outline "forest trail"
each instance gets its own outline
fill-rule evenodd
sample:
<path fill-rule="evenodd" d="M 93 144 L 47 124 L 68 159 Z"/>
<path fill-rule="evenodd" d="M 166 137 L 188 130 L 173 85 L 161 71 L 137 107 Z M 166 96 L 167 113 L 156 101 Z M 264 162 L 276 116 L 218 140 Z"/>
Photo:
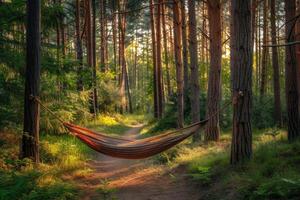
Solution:
<path fill-rule="evenodd" d="M 151 159 L 133 160 L 120 159 L 107 156 L 101 154 L 97 154 L 96 159 L 89 163 L 89 167 L 94 170 L 91 174 L 82 178 L 77 181 L 82 191 L 81 199 L 88 200 L 104 199 L 133 200 L 198 200 L 201 195 L 199 193 L 199 188 L 197 189 L 196 185 L 192 183 L 185 174 L 185 169 L 182 167 L 172 170 L 165 166 L 151 164 Z M 123 135 L 128 138 L 136 138 L 143 125 L 135 125 Z"/>

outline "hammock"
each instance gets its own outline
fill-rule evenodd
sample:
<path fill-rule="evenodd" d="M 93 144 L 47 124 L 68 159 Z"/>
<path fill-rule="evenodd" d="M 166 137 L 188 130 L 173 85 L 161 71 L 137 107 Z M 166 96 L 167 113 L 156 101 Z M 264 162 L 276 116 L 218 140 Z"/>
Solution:
<path fill-rule="evenodd" d="M 128 159 L 140 159 L 150 157 L 171 148 L 181 142 L 195 133 L 201 128 L 203 128 L 210 118 L 220 113 L 224 109 L 232 103 L 230 102 L 221 109 L 207 119 L 190 125 L 186 127 L 170 132 L 147 138 L 133 140 L 121 137 L 114 137 L 90 130 L 86 128 L 75 125 L 71 123 L 65 122 L 57 116 L 36 97 L 31 96 L 37 102 L 63 124 L 69 131 L 69 132 L 91 148 L 98 152 L 109 156 Z"/>
<path fill-rule="evenodd" d="M 184 140 L 190 136 L 206 124 L 208 120 L 206 120 L 193 124 L 187 127 L 163 134 L 143 139 L 132 140 L 120 137 L 120 138 L 108 136 L 101 133 L 97 132 L 69 123 L 62 123 L 70 132 L 87 145 L 91 148 L 100 153 L 114 157 L 129 159 L 140 159 L 150 157 L 157 154 L 162 152 L 174 146 Z"/>

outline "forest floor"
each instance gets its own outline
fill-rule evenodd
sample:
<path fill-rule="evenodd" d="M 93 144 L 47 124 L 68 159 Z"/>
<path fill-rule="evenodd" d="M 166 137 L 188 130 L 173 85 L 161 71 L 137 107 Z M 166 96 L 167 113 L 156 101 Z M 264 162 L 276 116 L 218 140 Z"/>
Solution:
<path fill-rule="evenodd" d="M 100 154 L 96 154 L 95 159 L 90 162 L 89 167 L 94 171 L 87 176 L 77 179 L 76 181 L 83 192 L 80 199 L 88 200 L 97 199 L 111 199 L 134 200 L 168 200 L 170 199 L 183 200 L 190 199 L 188 200 L 199 199 L 200 194 L 194 181 L 194 184 L 185 174 L 185 169 L 183 166 L 172 169 L 165 165 L 154 165 L 151 159 L 135 160 L 118 159 Z M 144 127 L 140 124 L 132 127 L 123 135 L 128 138 L 137 138 L 141 129 Z"/>

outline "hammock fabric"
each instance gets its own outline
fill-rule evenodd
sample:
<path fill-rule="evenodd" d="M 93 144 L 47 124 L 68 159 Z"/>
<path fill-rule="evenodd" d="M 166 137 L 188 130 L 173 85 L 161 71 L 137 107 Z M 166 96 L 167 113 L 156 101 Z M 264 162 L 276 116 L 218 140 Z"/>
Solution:
<path fill-rule="evenodd" d="M 140 159 L 149 157 L 155 155 L 164 151 L 174 146 L 187 138 L 197 131 L 198 129 L 203 127 L 207 122 L 209 120 L 205 120 L 180 129 L 156 136 L 143 139 L 132 140 L 120 137 L 116 137 L 108 136 L 104 134 L 97 132 L 69 123 L 63 123 L 64 126 L 74 135 L 83 142 L 96 151 L 109 156 L 128 159 Z"/>

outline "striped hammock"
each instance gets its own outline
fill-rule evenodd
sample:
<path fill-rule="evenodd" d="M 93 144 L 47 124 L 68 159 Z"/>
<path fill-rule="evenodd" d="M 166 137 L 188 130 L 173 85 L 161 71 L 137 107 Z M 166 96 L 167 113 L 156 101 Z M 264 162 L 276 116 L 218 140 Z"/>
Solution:
<path fill-rule="evenodd" d="M 97 132 L 69 123 L 64 122 L 63 125 L 75 136 L 80 140 L 90 147 L 96 151 L 109 156 L 128 159 L 140 159 L 150 157 L 157 154 L 162 152 L 172 147 L 181 142 L 192 135 L 206 124 L 208 120 L 205 120 L 186 127 L 170 132 L 147 138 L 133 140 L 120 137 L 114 137 L 110 136 Z"/>

